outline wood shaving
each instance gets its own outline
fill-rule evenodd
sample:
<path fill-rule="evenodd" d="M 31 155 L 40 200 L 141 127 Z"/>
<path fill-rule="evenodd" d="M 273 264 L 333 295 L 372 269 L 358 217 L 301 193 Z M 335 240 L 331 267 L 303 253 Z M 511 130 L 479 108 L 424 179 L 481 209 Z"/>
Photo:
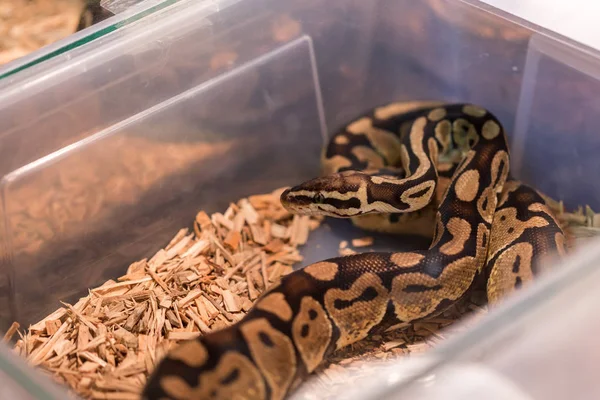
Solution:
<path fill-rule="evenodd" d="M 352 246 L 357 248 L 362 247 L 367 247 L 373 245 L 374 239 L 371 237 L 366 237 L 362 238 L 352 239 Z"/>
<path fill-rule="evenodd" d="M 17 333 L 18 330 L 20 326 L 21 325 L 17 322 L 13 322 L 9 328 L 6 332 L 3 338 L 4 343 L 5 342 L 9 342 L 11 340 L 15 333 Z"/>
<path fill-rule="evenodd" d="M 4 64 L 26 55 L 44 46 L 48 45 L 73 34 L 76 30 L 84 5 L 85 0 L 0 0 L 0 64 Z"/>
<path fill-rule="evenodd" d="M 72 304 L 66 304 L 41 321 L 29 327 L 14 346 L 16 352 L 80 396 L 87 399 L 110 398 L 136 398 L 155 365 L 173 345 L 234 323 L 241 319 L 264 290 L 276 283 L 285 275 L 293 271 L 293 265 L 302 260 L 298 247 L 306 242 L 309 232 L 317 228 L 322 219 L 292 216 L 279 203 L 280 189 L 270 194 L 250 197 L 230 206 L 224 214 L 216 213 L 210 216 L 201 211 L 196 215 L 193 232 L 181 228 L 166 247 L 148 259 L 139 260 L 131 264 L 124 275 L 89 291 L 89 295 Z M 271 235 L 272 226 L 281 226 L 286 230 L 278 238 Z M 20 327 L 15 323 L 4 339 L 8 341 Z"/>
<path fill-rule="evenodd" d="M 340 256 L 344 256 L 356 254 L 358 253 L 352 249 L 348 248 L 341 248 L 343 249 L 339 249 L 338 253 Z"/>
<path fill-rule="evenodd" d="M 287 14 L 282 14 L 273 20 L 272 23 L 271 29 L 274 40 L 281 43 L 285 43 L 298 36 L 301 32 L 302 27 L 299 21 L 293 18 Z"/>
<path fill-rule="evenodd" d="M 225 212 L 209 215 L 202 211 L 198 212 L 193 222 L 193 230 L 181 229 L 165 247 L 149 258 L 133 262 L 122 276 L 93 289 L 75 304 L 66 304 L 22 333 L 14 346 L 14 351 L 78 395 L 87 399 L 137 399 L 150 373 L 166 352 L 180 341 L 192 339 L 239 321 L 252 306 L 261 293 L 293 270 L 293 266 L 303 260 L 298 248 L 306 242 L 310 232 L 318 227 L 323 218 L 291 216 L 279 203 L 280 189 L 272 193 L 247 197 L 230 206 Z M 301 390 L 306 398 L 335 399 L 339 389 L 348 385 L 348 371 L 354 379 L 369 376 L 369 362 L 395 359 L 428 351 L 449 336 L 468 329 L 487 313 L 484 293 L 476 290 L 471 297 L 455 305 L 440 316 L 412 324 L 402 323 L 338 351 L 328 358 Z M 600 230 L 592 225 L 598 220 L 587 207 L 572 214 L 565 213 L 561 203 L 548 201 L 570 237 L 575 241 L 583 237 L 575 231 L 585 229 Z M 362 238 L 351 242 L 354 247 L 372 244 L 372 238 Z M 18 331 L 19 325 L 15 322 L 3 340 L 8 341 Z M 340 252 L 353 252 L 344 241 L 340 246 Z M 467 314 L 471 316 L 465 324 L 453 325 Z"/>

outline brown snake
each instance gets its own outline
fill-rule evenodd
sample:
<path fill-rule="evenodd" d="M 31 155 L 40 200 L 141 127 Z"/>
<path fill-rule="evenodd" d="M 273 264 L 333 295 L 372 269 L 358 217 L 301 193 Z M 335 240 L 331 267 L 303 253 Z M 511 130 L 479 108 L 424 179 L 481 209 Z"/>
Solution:
<path fill-rule="evenodd" d="M 419 224 L 428 226 L 419 233 L 433 237 L 428 250 L 389 253 L 375 252 L 333 258 L 309 265 L 282 278 L 280 283 L 263 294 L 244 318 L 231 326 L 177 346 L 158 364 L 143 392 L 144 399 L 283 399 L 332 352 L 400 322 L 412 322 L 441 313 L 467 294 L 480 276 L 485 278 L 488 300 L 494 303 L 533 278 L 545 256 L 564 254 L 564 234 L 542 198 L 534 189 L 509 178 L 509 153 L 504 130 L 499 121 L 487 110 L 468 104 L 434 104 L 411 107 L 397 103 L 375 109 L 349 124 L 333 136 L 323 154 L 324 175 L 287 190 L 281 196 L 282 204 L 294 213 L 349 217 L 358 225 L 366 228 L 408 233 Z M 441 162 L 442 156 L 453 153 L 460 155 L 458 161 Z M 404 217 L 420 214 L 417 225 Z"/>

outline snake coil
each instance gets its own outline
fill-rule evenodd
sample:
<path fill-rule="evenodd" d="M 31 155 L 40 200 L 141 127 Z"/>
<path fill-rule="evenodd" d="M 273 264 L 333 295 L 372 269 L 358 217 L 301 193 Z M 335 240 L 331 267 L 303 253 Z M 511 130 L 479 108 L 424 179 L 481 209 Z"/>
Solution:
<path fill-rule="evenodd" d="M 494 303 L 533 278 L 545 257 L 564 254 L 564 234 L 541 196 L 533 189 L 509 177 L 509 153 L 503 126 L 489 111 L 470 104 L 413 104 L 393 103 L 373 110 L 347 125 L 333 136 L 323 153 L 323 175 L 286 190 L 281 196 L 282 204 L 293 213 L 325 215 L 352 219 L 354 223 L 367 229 L 400 232 L 415 229 L 433 238 L 429 249 L 409 252 L 373 252 L 333 258 L 309 265 L 282 278 L 280 283 L 263 294 L 244 318 L 231 326 L 177 346 L 157 366 L 143 392 L 144 399 L 283 399 L 332 352 L 400 322 L 413 322 L 441 313 L 466 295 L 480 276 L 485 278 L 488 300 Z"/>

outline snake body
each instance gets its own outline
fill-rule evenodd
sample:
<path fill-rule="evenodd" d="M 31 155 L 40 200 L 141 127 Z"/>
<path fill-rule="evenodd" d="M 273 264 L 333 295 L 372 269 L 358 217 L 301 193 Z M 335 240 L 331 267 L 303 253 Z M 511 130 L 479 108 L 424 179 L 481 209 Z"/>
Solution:
<path fill-rule="evenodd" d="M 332 258 L 309 265 L 282 278 L 280 283 L 263 294 L 244 318 L 231 326 L 176 346 L 157 366 L 143 392 L 144 399 L 283 399 L 332 352 L 400 322 L 413 322 L 441 313 L 466 295 L 481 276 L 486 278 L 488 299 L 494 303 L 533 278 L 545 256 L 564 254 L 564 234 L 541 196 L 532 188 L 509 178 L 509 153 L 503 126 L 489 111 L 470 104 L 433 104 L 410 108 L 397 103 L 377 108 L 350 123 L 334 135 L 323 153 L 323 175 L 286 190 L 281 197 L 283 205 L 294 213 L 326 215 L 352 219 L 358 226 L 398 232 L 397 225 L 417 226 L 402 217 L 422 213 L 421 224 L 430 224 L 420 233 L 433 237 L 429 249 L 409 252 L 372 252 Z M 452 152 L 459 154 L 458 161 L 441 159 Z"/>

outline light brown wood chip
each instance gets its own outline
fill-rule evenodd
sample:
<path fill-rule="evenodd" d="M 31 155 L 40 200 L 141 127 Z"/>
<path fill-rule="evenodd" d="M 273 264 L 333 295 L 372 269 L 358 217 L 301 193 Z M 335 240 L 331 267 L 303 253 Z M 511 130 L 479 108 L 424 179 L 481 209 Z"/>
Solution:
<path fill-rule="evenodd" d="M 352 246 L 355 247 L 365 247 L 370 246 L 374 243 L 374 239 L 371 237 L 366 237 L 362 238 L 352 239 Z"/>
<path fill-rule="evenodd" d="M 193 234 L 186 229 L 179 230 L 165 247 L 148 259 L 134 261 L 121 276 L 89 291 L 89 295 L 81 299 L 74 305 L 66 304 L 28 329 L 14 345 L 16 352 L 49 373 L 57 380 L 85 399 L 138 399 L 144 381 L 161 358 L 179 341 L 192 339 L 232 324 L 244 316 L 261 293 L 291 271 L 293 265 L 303 260 L 297 247 L 306 243 L 310 231 L 318 227 L 323 218 L 291 216 L 279 203 L 280 189 L 268 194 L 256 195 L 233 204 L 222 214 L 209 215 L 203 211 L 198 212 L 193 221 Z M 369 360 L 388 360 L 426 351 L 450 334 L 467 329 L 469 325 L 463 325 L 451 331 L 447 328 L 466 314 L 481 316 L 486 314 L 487 309 L 480 293 L 475 292 L 472 297 L 456 305 L 436 318 L 413 324 L 399 324 L 333 354 L 316 372 L 316 379 L 306 385 L 304 392 L 314 394 L 305 398 L 336 399 L 336 389 L 349 385 L 340 371 L 348 369 L 355 375 L 367 374 Z M 562 203 L 552 203 L 560 221 L 570 230 L 595 229 L 599 219 L 589 210 L 567 215 L 562 210 Z M 353 239 L 352 247 L 372 245 L 372 238 Z M 19 325 L 15 322 L 3 339 L 8 340 L 18 331 Z M 344 254 L 355 253 L 342 241 L 339 251 Z"/>
<path fill-rule="evenodd" d="M 66 304 L 25 332 L 23 340 L 15 344 L 15 349 L 32 363 L 50 372 L 55 379 L 85 399 L 134 399 L 154 366 L 174 344 L 227 326 L 242 318 L 262 292 L 282 276 L 292 271 L 291 265 L 302 260 L 297 246 L 305 243 L 310 229 L 316 229 L 320 220 L 315 218 L 295 218 L 280 205 L 279 190 L 269 194 L 255 196 L 252 201 L 242 199 L 228 208 L 226 212 L 209 215 L 202 210 L 195 215 L 193 234 L 186 229 L 179 230 L 165 247 L 149 258 L 133 262 L 121 276 L 90 290 L 90 294 L 74 305 Z M 16 322 L 4 337 L 6 342 L 19 330 Z M 284 237 L 273 237 L 273 229 L 285 232 Z"/>
<path fill-rule="evenodd" d="M 18 330 L 20 326 L 21 325 L 17 322 L 13 322 L 5 334 L 3 338 L 4 343 L 5 342 L 9 342 L 14 335 Z"/>

